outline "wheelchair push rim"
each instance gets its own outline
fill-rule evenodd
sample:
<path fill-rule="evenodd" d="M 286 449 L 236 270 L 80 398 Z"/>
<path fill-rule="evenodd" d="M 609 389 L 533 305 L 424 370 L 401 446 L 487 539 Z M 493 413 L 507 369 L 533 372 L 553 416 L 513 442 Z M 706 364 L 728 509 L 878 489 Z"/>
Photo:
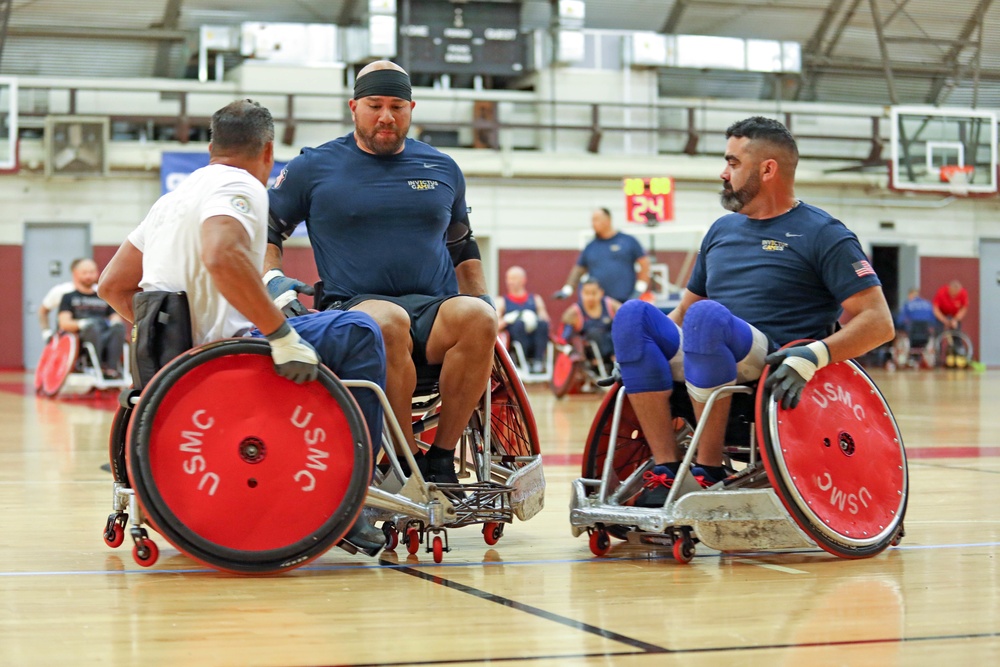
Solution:
<path fill-rule="evenodd" d="M 212 567 L 238 573 L 280 572 L 313 560 L 335 544 L 351 526 L 361 510 L 371 475 L 371 450 L 368 430 L 353 398 L 331 371 L 321 366 L 319 380 L 298 386 L 274 373 L 268 344 L 264 340 L 230 339 L 193 349 L 172 361 L 151 380 L 134 410 L 127 435 L 127 473 L 149 523 L 179 550 Z"/>
<path fill-rule="evenodd" d="M 765 368 L 757 399 L 757 434 L 767 475 L 777 495 L 794 520 L 822 549 L 843 558 L 863 558 L 879 553 L 891 544 L 903 520 L 906 508 L 908 489 L 907 463 L 901 435 L 884 397 L 866 373 L 852 360 L 821 368 L 805 387 L 799 405 L 788 411 L 776 404 L 764 382 L 771 368 Z"/>

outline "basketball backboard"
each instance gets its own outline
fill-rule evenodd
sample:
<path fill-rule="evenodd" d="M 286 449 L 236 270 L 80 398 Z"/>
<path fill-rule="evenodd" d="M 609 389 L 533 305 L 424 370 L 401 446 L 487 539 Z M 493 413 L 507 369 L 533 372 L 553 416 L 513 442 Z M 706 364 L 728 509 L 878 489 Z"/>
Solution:
<path fill-rule="evenodd" d="M 17 169 L 18 106 L 17 101 L 17 79 L 6 77 L 0 77 L 0 173 L 13 171 Z"/>
<path fill-rule="evenodd" d="M 925 107 L 892 107 L 891 112 L 892 140 L 892 160 L 889 185 L 894 190 L 950 193 L 954 195 L 987 194 L 997 193 L 997 119 L 994 113 L 970 109 Z"/>

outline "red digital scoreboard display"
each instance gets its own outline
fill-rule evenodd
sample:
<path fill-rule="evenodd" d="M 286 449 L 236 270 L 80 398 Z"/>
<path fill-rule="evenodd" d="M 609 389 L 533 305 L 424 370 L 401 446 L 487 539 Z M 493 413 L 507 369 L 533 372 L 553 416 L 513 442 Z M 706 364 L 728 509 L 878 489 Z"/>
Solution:
<path fill-rule="evenodd" d="M 670 177 L 653 177 L 651 178 L 624 178 L 624 185 L 626 220 L 631 223 L 644 224 L 652 226 L 660 223 L 674 221 L 674 179 Z"/>

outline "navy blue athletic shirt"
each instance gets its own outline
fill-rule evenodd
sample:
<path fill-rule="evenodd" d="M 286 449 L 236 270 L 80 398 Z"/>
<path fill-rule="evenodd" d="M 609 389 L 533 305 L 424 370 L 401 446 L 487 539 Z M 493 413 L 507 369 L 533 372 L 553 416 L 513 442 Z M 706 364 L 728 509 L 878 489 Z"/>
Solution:
<path fill-rule="evenodd" d="M 301 220 L 305 220 L 325 294 L 348 298 L 360 294 L 445 296 L 459 293 L 454 268 L 445 242 L 449 225 L 468 225 L 464 177 L 453 159 L 421 141 L 407 139 L 402 153 L 380 157 L 360 150 L 352 133 L 315 148 L 306 148 L 289 163 L 269 192 L 271 213 L 269 239 L 287 238 Z"/>
<path fill-rule="evenodd" d="M 633 264 L 646 254 L 637 240 L 621 232 L 607 239 L 597 238 L 588 243 L 577 260 L 577 265 L 585 267 L 591 277 L 596 278 L 607 295 L 621 302 L 628 300 L 633 292 L 637 274 Z"/>
<path fill-rule="evenodd" d="M 803 202 L 788 212 L 772 219 L 756 220 L 735 212 L 718 219 L 706 234 L 687 288 L 693 293 L 719 302 L 740 318 L 756 327 L 780 346 L 800 338 L 826 338 L 829 328 L 840 316 L 842 302 L 854 294 L 881 283 L 868 261 L 855 234 L 825 211 Z"/>

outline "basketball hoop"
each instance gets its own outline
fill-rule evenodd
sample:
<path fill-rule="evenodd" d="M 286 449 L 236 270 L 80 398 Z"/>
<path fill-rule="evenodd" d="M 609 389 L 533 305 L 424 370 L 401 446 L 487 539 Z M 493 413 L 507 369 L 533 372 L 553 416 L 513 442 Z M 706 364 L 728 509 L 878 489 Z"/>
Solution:
<path fill-rule="evenodd" d="M 947 183 L 950 193 L 954 196 L 967 196 L 969 193 L 969 184 L 971 183 L 974 170 L 973 165 L 943 165 L 940 169 L 940 178 L 942 182 Z"/>

